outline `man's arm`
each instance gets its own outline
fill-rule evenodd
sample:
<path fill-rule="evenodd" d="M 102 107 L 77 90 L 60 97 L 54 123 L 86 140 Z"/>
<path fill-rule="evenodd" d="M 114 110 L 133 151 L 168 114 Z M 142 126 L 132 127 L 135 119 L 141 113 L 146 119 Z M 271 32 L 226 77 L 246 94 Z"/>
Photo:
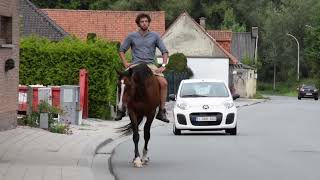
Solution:
<path fill-rule="evenodd" d="M 168 62 L 168 51 L 163 42 L 159 34 L 157 37 L 156 46 L 158 47 L 162 54 L 163 63 L 165 66 Z M 162 65 L 159 69 L 160 72 L 163 72 L 165 69 L 164 65 L 163 67 Z"/>
<path fill-rule="evenodd" d="M 167 64 L 168 62 L 168 53 L 164 53 L 163 55 L 162 53 L 163 64 Z"/>
<path fill-rule="evenodd" d="M 125 52 L 121 52 L 120 50 L 119 55 L 121 60 L 125 68 L 126 68 L 130 66 L 130 62 L 129 64 L 125 57 Z"/>
<path fill-rule="evenodd" d="M 130 47 L 131 43 L 131 39 L 130 36 L 127 36 L 123 43 L 121 45 L 119 49 L 119 55 L 124 66 L 126 69 L 129 65 L 130 67 L 130 62 L 129 64 L 125 57 L 126 50 L 127 51 Z"/>

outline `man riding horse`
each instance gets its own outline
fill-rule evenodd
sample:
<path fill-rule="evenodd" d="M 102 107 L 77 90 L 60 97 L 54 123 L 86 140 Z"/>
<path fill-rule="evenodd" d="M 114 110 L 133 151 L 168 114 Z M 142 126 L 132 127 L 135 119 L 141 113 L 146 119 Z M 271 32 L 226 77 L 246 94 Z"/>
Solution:
<path fill-rule="evenodd" d="M 129 33 L 129 34 L 121 45 L 119 50 L 119 54 L 122 61 L 124 67 L 128 69 L 142 63 L 146 63 L 147 65 L 152 71 L 159 81 L 161 98 L 159 110 L 157 116 L 156 114 L 156 119 L 169 123 L 166 114 L 165 104 L 167 96 L 167 82 L 164 77 L 163 72 L 167 63 L 168 56 L 168 52 L 159 34 L 155 32 L 150 31 L 149 28 L 151 21 L 150 15 L 142 13 L 137 16 L 135 21 L 140 30 L 136 32 Z M 122 94 L 123 98 L 119 98 L 124 101 L 119 103 L 119 108 L 115 120 L 121 120 L 126 114 L 125 106 L 127 98 Z M 159 69 L 155 64 L 155 56 L 156 48 L 160 49 L 162 53 L 163 62 Z M 126 60 L 125 55 L 126 51 L 131 47 L 132 55 L 132 62 L 131 64 Z"/>

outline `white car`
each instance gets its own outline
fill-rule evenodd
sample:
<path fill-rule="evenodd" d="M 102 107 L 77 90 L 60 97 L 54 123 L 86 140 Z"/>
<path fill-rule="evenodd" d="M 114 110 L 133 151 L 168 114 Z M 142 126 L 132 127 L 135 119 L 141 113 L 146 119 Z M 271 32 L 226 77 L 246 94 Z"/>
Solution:
<path fill-rule="evenodd" d="M 170 100 L 176 101 L 173 111 L 174 116 L 174 120 L 173 131 L 175 135 L 180 135 L 182 130 L 225 130 L 226 133 L 233 135 L 237 135 L 237 109 L 234 104 L 233 100 L 239 98 L 239 95 L 232 96 L 226 82 L 210 79 L 189 79 L 182 81 L 179 87 L 177 95 L 172 94 L 168 96 Z"/>

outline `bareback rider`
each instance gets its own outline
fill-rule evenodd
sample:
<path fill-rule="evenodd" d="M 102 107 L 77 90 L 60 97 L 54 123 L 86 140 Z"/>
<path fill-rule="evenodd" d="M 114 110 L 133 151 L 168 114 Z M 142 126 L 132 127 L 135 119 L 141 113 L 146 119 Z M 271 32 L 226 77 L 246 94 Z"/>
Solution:
<path fill-rule="evenodd" d="M 159 34 L 155 32 L 150 31 L 149 28 L 151 21 L 150 15 L 142 13 L 137 16 L 135 21 L 140 30 L 136 32 L 129 33 L 129 34 L 121 45 L 119 50 L 119 54 L 123 64 L 125 68 L 129 68 L 136 65 L 140 63 L 146 63 L 151 70 L 156 75 L 160 85 L 161 101 L 158 113 L 155 118 L 168 123 L 169 121 L 166 116 L 165 104 L 167 96 L 167 82 L 162 72 L 166 69 L 165 67 L 167 63 L 168 56 L 168 52 Z M 159 48 L 162 54 L 163 62 L 162 66 L 158 68 L 155 64 L 155 56 L 156 48 Z M 119 107 L 115 120 L 121 120 L 125 115 L 125 107 Z M 132 64 L 128 63 L 125 57 L 125 52 L 131 47 L 132 55 Z M 125 102 L 121 103 L 121 105 L 127 103 Z"/>

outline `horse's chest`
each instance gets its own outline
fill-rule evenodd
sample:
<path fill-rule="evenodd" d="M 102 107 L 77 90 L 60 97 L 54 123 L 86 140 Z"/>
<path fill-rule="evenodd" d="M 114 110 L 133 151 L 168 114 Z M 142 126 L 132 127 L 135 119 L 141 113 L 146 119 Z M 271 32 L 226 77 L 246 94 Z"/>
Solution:
<path fill-rule="evenodd" d="M 157 108 L 158 104 L 154 103 L 152 103 L 141 101 L 134 101 L 136 102 L 132 102 L 128 104 L 128 109 L 132 109 L 138 112 L 142 112 L 146 113 L 151 112 L 155 110 Z"/>

